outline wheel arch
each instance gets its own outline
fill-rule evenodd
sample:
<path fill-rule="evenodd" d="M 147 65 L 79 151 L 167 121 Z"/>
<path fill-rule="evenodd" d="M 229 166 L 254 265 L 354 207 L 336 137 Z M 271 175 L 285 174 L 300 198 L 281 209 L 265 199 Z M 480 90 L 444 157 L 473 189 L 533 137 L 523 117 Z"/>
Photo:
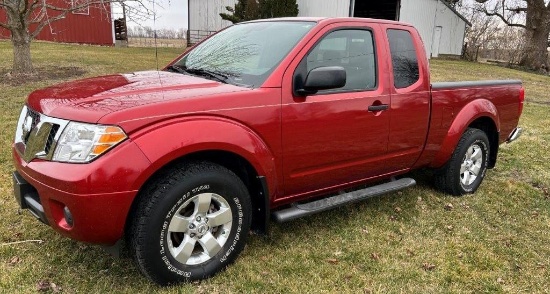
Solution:
<path fill-rule="evenodd" d="M 469 128 L 476 128 L 485 132 L 489 139 L 490 149 L 489 167 L 491 168 L 495 165 L 498 152 L 498 141 L 500 129 L 500 125 L 498 113 L 496 106 L 490 101 L 485 99 L 478 99 L 469 103 L 459 111 L 448 130 L 446 135 L 434 160 L 430 166 L 436 168 L 442 167 L 451 157 L 463 133 Z"/>
<path fill-rule="evenodd" d="M 187 162 L 208 161 L 225 167 L 234 172 L 245 184 L 249 190 L 253 207 L 252 230 L 262 233 L 267 233 L 270 202 L 270 196 L 276 189 L 276 174 L 275 159 L 273 153 L 260 135 L 241 123 L 226 118 L 210 116 L 197 116 L 181 118 L 150 127 L 136 134 L 131 138 L 141 150 L 151 163 L 141 174 L 132 187 L 138 192 L 133 202 L 125 222 L 125 228 L 129 225 L 129 221 L 142 195 L 152 181 L 163 175 L 168 170 L 180 167 Z"/>
<path fill-rule="evenodd" d="M 487 136 L 489 140 L 489 157 L 488 168 L 490 169 L 495 167 L 497 158 L 499 146 L 499 132 L 495 123 L 490 117 L 484 116 L 478 118 L 469 124 L 467 128 L 475 128 L 480 130 L 484 132 Z"/>
<path fill-rule="evenodd" d="M 265 176 L 260 175 L 253 165 L 243 157 L 238 154 L 224 150 L 204 150 L 191 153 L 173 160 L 160 167 L 147 178 L 138 192 L 132 203 L 125 222 L 125 230 L 127 230 L 134 215 L 137 207 L 148 187 L 155 181 L 162 177 L 166 176 L 171 170 L 182 167 L 191 162 L 198 162 L 205 161 L 220 165 L 234 172 L 243 182 L 250 193 L 252 206 L 252 220 L 251 229 L 260 234 L 267 234 L 269 230 L 269 209 L 270 201 L 269 192 Z"/>

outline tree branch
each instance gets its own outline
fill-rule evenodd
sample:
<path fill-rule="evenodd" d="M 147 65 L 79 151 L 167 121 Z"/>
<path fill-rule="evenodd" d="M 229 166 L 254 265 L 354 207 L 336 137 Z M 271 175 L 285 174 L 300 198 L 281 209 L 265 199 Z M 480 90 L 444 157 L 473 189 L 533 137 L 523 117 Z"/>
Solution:
<path fill-rule="evenodd" d="M 27 19 L 34 10 L 34 9 L 38 7 L 39 0 L 33 0 L 31 4 L 30 4 L 25 12 L 24 18 Z M 28 2 L 30 2 L 29 0 Z"/>
<path fill-rule="evenodd" d="M 51 17 L 47 17 L 43 22 L 39 23 L 35 30 L 31 33 L 30 34 L 31 39 L 34 39 L 42 30 L 45 26 L 50 24 L 51 23 L 61 19 L 65 18 L 65 17 L 69 11 L 70 10 L 65 10 L 67 11 L 64 11 L 60 14 L 56 16 L 49 18 Z"/>
<path fill-rule="evenodd" d="M 13 29 L 12 27 L 6 24 L 2 23 L 0 23 L 0 27 L 10 31 Z"/>
<path fill-rule="evenodd" d="M 1 3 L 0 1 L 0 8 L 7 9 L 9 9 L 11 12 L 16 13 L 16 12 L 12 6 L 6 4 L 2 1 Z"/>
<path fill-rule="evenodd" d="M 502 14 L 495 12 L 491 13 L 485 10 L 485 14 L 488 16 L 496 16 L 500 18 L 507 26 L 524 28 L 524 29 L 528 28 L 524 25 L 522 24 L 513 23 L 508 21 Z"/>
<path fill-rule="evenodd" d="M 506 10 L 511 11 L 516 11 L 516 10 L 520 12 L 526 10 L 526 8 L 520 7 L 518 6 L 517 8 L 513 9 L 507 8 L 505 5 L 506 0 L 500 0 L 501 3 L 496 5 L 490 13 L 485 5 L 482 6 L 483 8 L 479 10 L 488 16 L 496 16 L 502 20 L 507 26 L 514 27 L 518 27 L 526 29 L 526 25 L 512 22 L 507 18 L 506 19 L 505 14 Z M 483 4 L 487 4 L 485 3 L 489 0 L 476 0 L 476 2 Z M 502 13 L 499 13 L 498 10 L 502 10 Z"/>

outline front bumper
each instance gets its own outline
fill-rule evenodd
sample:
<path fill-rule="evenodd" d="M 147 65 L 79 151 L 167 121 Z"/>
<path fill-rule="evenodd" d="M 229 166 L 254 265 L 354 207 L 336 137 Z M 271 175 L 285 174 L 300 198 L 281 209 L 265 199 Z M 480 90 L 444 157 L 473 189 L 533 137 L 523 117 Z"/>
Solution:
<path fill-rule="evenodd" d="M 34 187 L 25 180 L 19 173 L 15 171 L 12 176 L 13 178 L 13 189 L 14 195 L 21 209 L 27 209 L 39 220 L 43 223 L 47 225 L 49 224 L 40 201 L 38 193 Z"/>
<path fill-rule="evenodd" d="M 132 203 L 139 189 L 140 176 L 150 163 L 137 146 L 132 141 L 126 141 L 93 162 L 86 164 L 75 164 L 55 162 L 35 159 L 27 163 L 21 157 L 18 151 L 14 147 L 12 153 L 16 170 L 13 175 L 14 187 L 14 195 L 19 204 L 21 209 L 27 209 L 42 222 L 47 224 L 60 233 L 78 241 L 107 245 L 115 244 L 123 236 L 126 219 Z M 71 211 L 68 219 L 66 210 Z"/>

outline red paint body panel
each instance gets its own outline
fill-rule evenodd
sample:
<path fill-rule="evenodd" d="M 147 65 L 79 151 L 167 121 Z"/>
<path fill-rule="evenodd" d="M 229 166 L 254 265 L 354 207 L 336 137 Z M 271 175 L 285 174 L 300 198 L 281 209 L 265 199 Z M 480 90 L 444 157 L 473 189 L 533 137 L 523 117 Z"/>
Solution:
<path fill-rule="evenodd" d="M 468 89 L 438 89 L 432 91 L 432 110 L 429 136 L 422 156 L 416 164 L 417 167 L 428 165 L 432 167 L 441 167 L 450 157 L 462 134 L 469 124 L 480 117 L 488 117 L 492 119 L 496 126 L 499 133 L 499 143 L 503 143 L 518 124 L 519 120 L 519 92 L 523 88 L 519 85 L 491 86 Z"/>
<path fill-rule="evenodd" d="M 66 83 L 33 92 L 26 103 L 29 107 L 48 116 L 70 120 L 121 126 L 130 138 L 89 164 L 71 164 L 34 160 L 26 164 L 14 150 L 15 168 L 38 190 L 50 224 L 63 234 L 82 241 L 111 244 L 122 236 L 126 217 L 136 194 L 153 174 L 174 160 L 202 151 L 222 151 L 232 153 L 246 160 L 267 183 L 271 208 L 401 174 L 418 167 L 439 167 L 449 159 L 461 135 L 471 122 L 480 117 L 487 117 L 494 121 L 503 143 L 519 121 L 521 84 L 430 89 L 428 64 L 420 37 L 413 27 L 395 22 L 352 18 L 334 19 L 300 19 L 318 22 L 280 63 L 260 88 L 250 89 L 187 75 L 153 71 L 100 77 Z M 338 28 L 358 28 L 370 30 L 373 34 L 376 54 L 377 86 L 374 90 L 302 96 L 293 94 L 293 77 L 299 63 L 326 33 Z M 387 29 L 408 30 L 413 36 L 419 64 L 419 80 L 408 88 L 395 89 L 389 45 L 386 34 Z M 63 205 L 68 205 L 74 213 L 75 225 L 71 230 L 60 219 Z M 389 104 L 389 110 L 374 113 L 367 110 L 370 105 Z"/>
<path fill-rule="evenodd" d="M 91 5 L 88 11 L 82 10 L 88 14 L 68 12 L 63 19 L 53 22 L 45 27 L 35 38 L 39 40 L 68 43 L 75 43 L 112 46 L 114 41 L 111 17 L 111 10 L 110 3 L 107 2 L 100 5 Z M 61 0 L 48 0 L 48 4 L 54 5 L 57 7 L 69 7 L 71 1 Z M 0 38 L 10 38 L 10 32 L 4 28 L 0 28 Z M 48 8 L 47 13 L 50 18 L 57 16 L 60 12 Z M 7 16 L 4 11 L 0 11 L 0 22 L 5 22 Z M 34 31 L 36 25 L 31 24 L 30 32 Z M 38 9 L 35 14 L 39 13 Z"/>
<path fill-rule="evenodd" d="M 22 160 L 18 152 L 13 149 L 13 156 L 16 169 L 38 192 L 47 218 L 51 226 L 57 231 L 64 235 L 80 241 L 102 244 L 113 244 L 122 236 L 127 214 L 139 188 L 138 179 L 151 164 L 137 145 L 130 141 L 125 141 L 110 152 L 88 164 L 69 164 L 56 162 L 36 160 L 27 163 Z M 75 222 L 73 227 L 69 228 L 63 221 L 62 209 L 66 205 L 71 211 Z"/>

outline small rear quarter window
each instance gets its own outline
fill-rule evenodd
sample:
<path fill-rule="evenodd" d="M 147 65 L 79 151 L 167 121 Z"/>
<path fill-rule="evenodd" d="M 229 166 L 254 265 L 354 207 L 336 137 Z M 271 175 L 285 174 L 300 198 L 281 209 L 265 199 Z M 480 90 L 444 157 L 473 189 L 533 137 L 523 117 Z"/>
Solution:
<path fill-rule="evenodd" d="M 419 69 L 416 49 L 414 45 L 412 37 L 409 31 L 393 29 L 388 29 L 387 34 L 390 46 L 393 70 L 395 88 L 405 88 L 410 86 L 419 80 Z"/>

